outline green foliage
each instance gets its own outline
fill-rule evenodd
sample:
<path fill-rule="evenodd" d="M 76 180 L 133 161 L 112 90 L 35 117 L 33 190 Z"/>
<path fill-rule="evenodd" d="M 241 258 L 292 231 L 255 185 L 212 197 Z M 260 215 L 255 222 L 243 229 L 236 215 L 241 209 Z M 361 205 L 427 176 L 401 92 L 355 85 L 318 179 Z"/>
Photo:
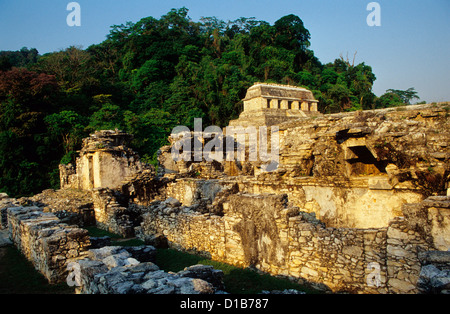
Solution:
<path fill-rule="evenodd" d="M 14 67 L 27 67 L 28 65 L 36 63 L 38 56 L 38 52 L 35 48 L 31 49 L 24 47 L 19 51 L 0 51 L 0 71 L 6 71 L 10 70 Z"/>
<path fill-rule="evenodd" d="M 375 100 L 375 108 L 381 108 L 394 107 L 403 106 L 404 104 L 401 98 L 396 94 L 391 92 L 387 92 Z"/>
<path fill-rule="evenodd" d="M 136 114 L 130 111 L 126 111 L 124 114 L 124 118 L 125 130 L 135 136 L 132 144 L 135 149 L 139 151 L 144 161 L 151 163 L 156 165 L 156 152 L 161 147 L 168 144 L 167 139 L 171 131 L 176 125 L 174 118 L 167 112 L 157 109 L 153 109 L 141 114 Z"/>
<path fill-rule="evenodd" d="M 124 119 L 122 110 L 120 106 L 109 103 L 104 103 L 100 109 L 92 114 L 89 119 L 89 124 L 87 128 L 92 131 L 101 130 L 106 130 L 123 129 L 123 119 Z"/>
<path fill-rule="evenodd" d="M 405 91 L 401 90 L 390 89 L 385 92 L 390 93 L 397 95 L 400 98 L 402 102 L 409 105 L 412 99 L 419 99 L 417 93 L 414 88 L 410 88 L 406 90 Z"/>
<path fill-rule="evenodd" d="M 80 143 L 81 137 L 85 135 L 84 131 L 86 119 L 73 111 L 64 111 L 52 114 L 45 117 L 44 120 L 48 127 L 48 131 L 50 135 L 56 137 L 58 141 L 62 143 L 65 154 L 75 150 Z"/>
<path fill-rule="evenodd" d="M 78 152 L 74 151 L 70 151 L 67 153 L 61 158 L 60 163 L 60 164 L 67 165 L 74 162 L 78 154 Z"/>
<path fill-rule="evenodd" d="M 396 105 L 414 98 L 413 89 L 402 93 L 393 90 L 377 99 L 371 90 L 376 78 L 371 67 L 363 63 L 355 65 L 340 57 L 332 63 L 322 64 L 309 48 L 311 36 L 300 17 L 292 14 L 280 18 L 272 25 L 267 22 L 243 17 L 233 21 L 223 21 L 215 17 L 206 17 L 197 22 L 190 20 L 187 8 L 173 9 L 160 18 L 146 17 L 135 23 L 130 22 L 112 26 L 106 40 L 87 49 L 73 47 L 40 56 L 36 50 L 25 48 L 16 52 L 0 52 L 0 188 L 15 196 L 38 192 L 57 183 L 56 169 L 59 162 L 74 162 L 74 152 L 81 148 L 82 138 L 94 131 L 104 129 L 121 129 L 134 135 L 133 146 L 144 160 L 155 164 L 157 150 L 167 143 L 167 138 L 174 126 L 183 125 L 192 129 L 194 118 L 202 118 L 204 127 L 211 125 L 226 127 L 230 120 L 237 118 L 242 110 L 246 90 L 254 83 L 260 81 L 304 86 L 312 90 L 319 102 L 319 110 L 324 113 L 377 108 Z"/>

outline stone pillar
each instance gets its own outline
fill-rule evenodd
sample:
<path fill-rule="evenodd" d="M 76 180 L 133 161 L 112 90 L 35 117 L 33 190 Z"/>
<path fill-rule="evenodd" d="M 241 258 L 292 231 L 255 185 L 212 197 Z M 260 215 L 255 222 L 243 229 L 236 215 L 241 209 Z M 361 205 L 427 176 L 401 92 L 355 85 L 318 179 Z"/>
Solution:
<path fill-rule="evenodd" d="M 301 110 L 305 111 L 309 111 L 309 103 L 304 101 L 304 102 L 301 103 Z"/>
<path fill-rule="evenodd" d="M 315 103 L 311 103 L 310 107 L 310 111 L 315 112 L 319 111 L 318 110 L 318 104 L 314 102 Z"/>
<path fill-rule="evenodd" d="M 270 108 L 273 109 L 279 109 L 279 104 L 278 99 L 273 99 L 271 100 L 270 101 Z"/>
<path fill-rule="evenodd" d="M 300 109 L 299 106 L 300 106 L 298 101 L 293 101 L 291 107 L 291 109 L 295 110 L 299 110 Z"/>
<path fill-rule="evenodd" d="M 285 110 L 289 109 L 288 106 L 288 101 L 286 100 L 281 100 L 280 107 L 280 109 L 287 109 Z"/>

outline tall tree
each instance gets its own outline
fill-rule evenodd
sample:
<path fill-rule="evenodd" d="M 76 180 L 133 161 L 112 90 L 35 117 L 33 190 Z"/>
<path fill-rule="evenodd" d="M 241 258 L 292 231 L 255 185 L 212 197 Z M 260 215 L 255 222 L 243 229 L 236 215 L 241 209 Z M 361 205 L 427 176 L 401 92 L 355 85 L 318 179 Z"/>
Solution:
<path fill-rule="evenodd" d="M 409 105 L 412 99 L 419 99 L 419 97 L 417 91 L 414 90 L 416 89 L 412 87 L 405 90 L 388 89 L 386 92 L 388 93 L 392 93 L 397 95 L 404 103 Z"/>

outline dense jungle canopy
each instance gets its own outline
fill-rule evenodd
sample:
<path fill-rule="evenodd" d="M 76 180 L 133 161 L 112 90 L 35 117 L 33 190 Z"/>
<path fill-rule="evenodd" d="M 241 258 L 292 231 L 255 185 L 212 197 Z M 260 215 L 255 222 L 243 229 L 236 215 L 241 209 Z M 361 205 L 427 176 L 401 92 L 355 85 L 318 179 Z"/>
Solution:
<path fill-rule="evenodd" d="M 86 49 L 75 47 L 42 55 L 35 49 L 23 48 L 19 51 L 0 51 L 0 190 L 14 197 L 33 194 L 48 188 L 59 188 L 58 164 L 73 162 L 83 138 L 96 130 L 117 128 L 135 135 L 132 145 L 146 162 L 155 163 L 157 149 L 166 144 L 167 137 L 175 126 L 182 125 L 192 128 L 194 118 L 203 118 L 203 125 L 227 126 L 229 120 L 237 118 L 243 107 L 242 101 L 248 88 L 255 82 L 269 82 L 302 86 L 311 90 L 319 102 L 319 110 L 323 113 L 401 106 L 417 96 L 413 88 L 406 91 L 390 90 L 378 98 L 371 90 L 376 78 L 370 66 L 363 63 L 357 64 L 339 55 L 333 63 L 322 64 L 309 47 L 311 34 L 297 15 L 283 16 L 273 24 L 251 18 L 241 18 L 234 21 L 223 21 L 215 17 L 206 17 L 197 22 L 190 19 L 186 8 L 172 10 L 160 18 L 146 17 L 138 22 L 112 26 L 105 40 Z"/>

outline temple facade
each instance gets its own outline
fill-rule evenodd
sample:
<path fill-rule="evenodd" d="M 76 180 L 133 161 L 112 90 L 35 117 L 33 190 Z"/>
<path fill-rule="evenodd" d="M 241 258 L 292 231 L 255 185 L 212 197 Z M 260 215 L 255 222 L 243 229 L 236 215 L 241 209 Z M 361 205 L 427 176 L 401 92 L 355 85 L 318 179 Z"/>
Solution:
<path fill-rule="evenodd" d="M 281 123 L 289 120 L 312 115 L 319 115 L 318 108 L 318 102 L 314 97 L 311 91 L 304 88 L 294 86 L 265 83 L 256 83 L 248 89 L 246 96 L 243 100 L 244 105 L 244 109 L 239 118 L 239 119 L 230 121 L 230 126 L 241 126 L 245 127 L 250 125 L 257 126 L 264 125 L 269 126 Z"/>
<path fill-rule="evenodd" d="M 301 110 L 307 112 L 317 112 L 318 110 L 317 106 L 318 102 L 314 97 L 311 91 L 304 88 L 286 85 L 270 84 L 256 83 L 247 90 L 246 97 L 243 99 L 245 112 L 250 111 L 265 109 L 294 110 Z"/>

